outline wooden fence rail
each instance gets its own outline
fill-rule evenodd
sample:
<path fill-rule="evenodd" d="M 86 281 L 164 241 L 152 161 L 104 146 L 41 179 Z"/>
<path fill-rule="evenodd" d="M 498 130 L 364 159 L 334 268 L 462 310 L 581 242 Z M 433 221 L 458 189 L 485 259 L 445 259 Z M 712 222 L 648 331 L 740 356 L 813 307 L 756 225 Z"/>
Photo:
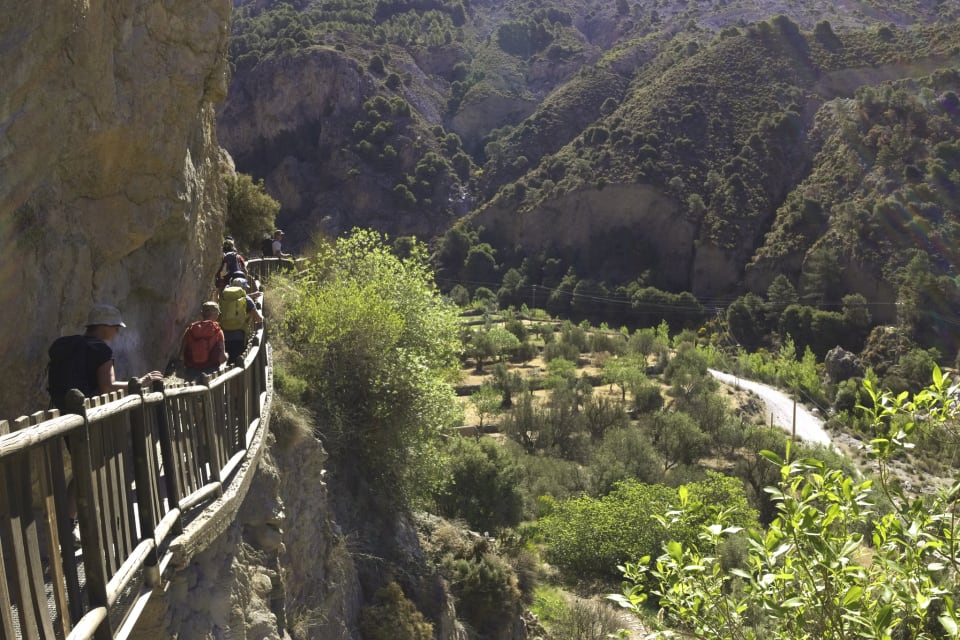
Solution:
<path fill-rule="evenodd" d="M 238 472 L 250 456 L 251 443 L 262 437 L 272 398 L 271 354 L 262 328 L 253 336 L 242 365 L 196 384 L 166 385 L 160 380 L 147 390 L 131 380 L 129 390 L 86 399 L 75 389 L 68 399 L 70 414 L 61 415 L 54 409 L 0 423 L 0 635 L 4 639 L 112 639 L 131 625 L 131 616 L 160 584 L 166 567 L 188 522 L 207 509 L 218 509 L 218 500 L 231 482 L 238 483 Z M 68 460 L 75 484 L 81 548 L 76 551 L 68 511 Z M 249 269 L 260 278 L 289 266 L 281 259 L 250 260 Z"/>

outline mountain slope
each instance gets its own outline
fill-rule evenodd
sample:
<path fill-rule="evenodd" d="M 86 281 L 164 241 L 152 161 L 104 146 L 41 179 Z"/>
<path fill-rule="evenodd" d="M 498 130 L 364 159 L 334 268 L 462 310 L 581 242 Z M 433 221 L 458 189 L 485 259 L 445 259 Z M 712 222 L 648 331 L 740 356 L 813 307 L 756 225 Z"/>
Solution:
<path fill-rule="evenodd" d="M 659 2 L 655 8 L 640 3 L 569 0 L 514 2 L 440 0 L 303 0 L 298 3 L 240 2 L 231 47 L 235 76 L 219 121 L 220 136 L 242 170 L 261 178 L 283 205 L 279 222 L 304 243 L 315 230 L 335 235 L 355 226 L 372 226 L 392 234 L 435 238 L 446 281 L 498 289 L 508 273 L 514 286 L 557 288 L 564 272 L 569 293 L 582 281 L 618 297 L 637 286 L 692 292 L 713 307 L 749 291 L 761 294 L 781 272 L 810 300 L 832 305 L 851 292 L 885 304 L 899 297 L 910 248 L 925 249 L 920 234 L 899 231 L 870 244 L 859 240 L 877 222 L 850 222 L 849 209 L 870 218 L 881 199 L 920 200 L 919 213 L 888 218 L 886 226 L 935 227 L 933 247 L 950 244 L 958 213 L 953 193 L 957 163 L 948 141 L 954 134 L 949 71 L 960 59 L 955 39 L 960 2 L 840 3 Z M 946 251 L 931 262 L 937 276 L 955 274 L 954 254 Z M 928 111 L 889 118 L 905 95 Z M 455 223 L 465 248 L 453 250 L 441 238 Z M 828 284 L 811 273 L 826 264 L 844 276 Z M 877 318 L 891 319 L 888 307 Z"/>

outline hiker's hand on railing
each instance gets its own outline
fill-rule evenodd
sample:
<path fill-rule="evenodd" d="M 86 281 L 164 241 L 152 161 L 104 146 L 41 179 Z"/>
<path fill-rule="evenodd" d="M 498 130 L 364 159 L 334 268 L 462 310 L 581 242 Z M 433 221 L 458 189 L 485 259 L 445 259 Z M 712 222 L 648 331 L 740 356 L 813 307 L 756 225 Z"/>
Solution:
<path fill-rule="evenodd" d="M 137 379 L 141 386 L 145 386 L 155 381 L 164 379 L 163 373 L 159 371 L 152 371 Z"/>

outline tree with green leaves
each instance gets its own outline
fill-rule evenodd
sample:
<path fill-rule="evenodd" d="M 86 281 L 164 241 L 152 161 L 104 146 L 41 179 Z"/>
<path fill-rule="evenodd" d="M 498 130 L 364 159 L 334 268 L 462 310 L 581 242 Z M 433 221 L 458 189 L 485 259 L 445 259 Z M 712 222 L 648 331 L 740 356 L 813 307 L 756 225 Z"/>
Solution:
<path fill-rule="evenodd" d="M 879 467 L 878 481 L 853 477 L 814 458 L 792 459 L 789 446 L 784 457 L 766 450 L 762 455 L 779 470 L 779 482 L 768 490 L 776 503 L 777 516 L 766 530 L 735 524 L 722 503 L 715 503 L 712 515 L 693 542 L 673 536 L 653 563 L 648 556 L 620 566 L 626 580 L 623 592 L 610 597 L 637 613 L 651 594 L 658 599 L 660 632 L 655 637 L 674 637 L 673 629 L 683 629 L 698 638 L 719 640 L 762 637 L 788 640 L 862 638 L 960 638 L 960 614 L 956 607 L 960 528 L 955 508 L 960 482 L 956 482 L 946 491 L 917 500 L 906 495 L 891 476 L 891 464 L 920 432 L 940 430 L 955 422 L 960 411 L 954 382 L 935 368 L 932 384 L 915 395 L 880 392 L 865 380 L 866 404 L 858 407 L 876 435 L 870 442 L 870 456 Z M 718 552 L 730 539 L 746 536 L 749 551 L 742 565 L 725 571 Z M 681 499 L 661 525 L 687 528 L 693 518 L 703 518 Z M 882 500 L 892 507 L 880 509 Z"/>
<path fill-rule="evenodd" d="M 501 326 L 495 326 L 488 330 L 476 332 L 471 340 L 471 350 L 476 359 L 478 372 L 482 372 L 484 360 L 488 358 L 496 358 L 502 361 L 504 354 L 518 347 L 521 343 L 514 334 Z"/>
<path fill-rule="evenodd" d="M 258 249 L 265 233 L 272 234 L 275 224 L 275 219 L 281 208 L 280 203 L 266 192 L 263 180 L 255 181 L 247 174 L 238 173 L 227 179 L 227 212 L 226 229 L 234 238 L 239 247 L 254 247 Z"/>
<path fill-rule="evenodd" d="M 522 471 L 505 448 L 488 438 L 477 441 L 467 438 L 454 438 L 447 449 L 449 474 L 444 485 L 439 488 L 436 501 L 440 514 L 452 518 L 461 518 L 473 529 L 479 531 L 497 531 L 502 528 L 516 525 L 522 516 L 523 496 L 520 490 Z"/>
<path fill-rule="evenodd" d="M 627 391 L 646 378 L 646 362 L 638 356 L 623 356 L 621 357 L 608 358 L 603 362 L 602 371 L 603 381 L 608 384 L 616 386 L 621 390 L 621 400 L 625 402 Z"/>
<path fill-rule="evenodd" d="M 503 396 L 502 392 L 493 385 L 488 382 L 484 382 L 477 391 L 470 395 L 470 400 L 473 405 L 479 421 L 478 428 L 478 435 L 483 432 L 484 421 L 487 416 L 493 416 L 498 414 L 501 409 Z"/>
<path fill-rule="evenodd" d="M 387 489 L 401 501 L 414 499 L 434 483 L 440 435 L 445 429 L 462 422 L 451 384 L 459 372 L 460 344 L 456 308 L 436 290 L 423 244 L 412 245 L 409 257 L 401 259 L 391 252 L 383 237 L 374 232 L 358 230 L 321 247 L 293 279 L 275 281 L 274 286 L 286 307 L 283 330 L 291 347 L 291 372 L 309 383 L 307 398 L 321 425 L 325 444 L 334 460 L 346 461 L 376 487 Z"/>

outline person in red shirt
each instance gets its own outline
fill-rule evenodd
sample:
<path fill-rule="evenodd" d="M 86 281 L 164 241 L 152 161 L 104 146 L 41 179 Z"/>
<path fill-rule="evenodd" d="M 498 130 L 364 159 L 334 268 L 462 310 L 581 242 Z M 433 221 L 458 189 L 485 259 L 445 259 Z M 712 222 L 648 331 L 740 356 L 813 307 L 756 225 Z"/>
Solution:
<path fill-rule="evenodd" d="M 213 301 L 206 301 L 201 308 L 201 320 L 191 323 L 185 331 L 181 340 L 179 357 L 184 366 L 186 379 L 194 379 L 202 375 L 216 372 L 227 359 L 225 348 L 224 334 L 218 321 L 220 310 L 218 303 Z"/>

